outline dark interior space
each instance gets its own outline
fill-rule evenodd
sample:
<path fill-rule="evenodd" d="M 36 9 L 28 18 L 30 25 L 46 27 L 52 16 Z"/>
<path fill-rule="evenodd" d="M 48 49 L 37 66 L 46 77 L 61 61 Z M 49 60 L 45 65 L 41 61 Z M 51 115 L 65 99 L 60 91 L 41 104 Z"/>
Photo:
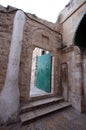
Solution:
<path fill-rule="evenodd" d="M 76 45 L 80 48 L 86 48 L 86 13 L 85 13 L 80 22 L 75 33 L 74 40 L 74 44 Z"/>

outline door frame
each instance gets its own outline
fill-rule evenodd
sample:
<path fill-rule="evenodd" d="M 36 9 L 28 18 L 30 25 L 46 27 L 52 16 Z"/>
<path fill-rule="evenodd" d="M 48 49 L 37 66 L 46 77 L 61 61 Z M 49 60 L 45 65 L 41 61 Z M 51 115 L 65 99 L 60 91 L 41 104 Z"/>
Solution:
<path fill-rule="evenodd" d="M 49 94 L 56 94 L 55 91 L 55 57 L 52 51 L 47 49 L 48 52 L 49 51 L 51 54 L 51 58 L 52 62 L 51 60 L 52 64 L 51 69 L 52 69 L 51 74 L 51 93 Z M 40 49 L 47 50 L 44 48 L 42 48 L 37 46 L 33 46 L 33 50 L 37 47 Z M 30 95 L 30 91 L 29 90 L 29 95 Z M 33 57 L 33 52 L 32 55 Z M 30 96 L 28 97 L 31 98 Z M 31 62 L 32 62 L 32 61 L 31 60 Z M 32 64 L 31 65 L 32 67 Z M 31 69 L 32 71 L 32 68 Z M 30 80 L 30 82 L 31 82 L 31 81 Z M 31 85 L 30 84 L 30 86 L 31 86 Z"/>

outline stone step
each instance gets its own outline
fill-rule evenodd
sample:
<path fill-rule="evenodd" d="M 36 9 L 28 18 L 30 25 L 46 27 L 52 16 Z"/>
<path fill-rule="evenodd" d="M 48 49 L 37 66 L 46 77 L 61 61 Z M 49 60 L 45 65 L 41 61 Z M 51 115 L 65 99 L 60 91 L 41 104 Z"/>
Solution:
<path fill-rule="evenodd" d="M 22 107 L 21 108 L 21 113 L 29 112 L 29 111 L 37 109 L 43 107 L 48 106 L 52 104 L 62 102 L 64 100 L 63 97 L 50 97 L 52 98 L 43 99 L 35 101 L 30 102 Z"/>
<path fill-rule="evenodd" d="M 54 97 L 55 95 L 51 93 L 45 93 L 47 94 L 39 95 L 41 94 L 34 95 L 30 97 L 29 101 L 35 101 L 48 98 Z"/>
<path fill-rule="evenodd" d="M 48 114 L 53 112 L 58 111 L 71 106 L 71 104 L 67 102 L 62 102 L 60 103 L 56 104 L 58 103 L 45 107 L 41 108 L 31 111 L 30 111 L 26 113 L 21 114 L 20 117 L 22 124 L 25 124 L 29 122 L 29 121 L 33 121 L 33 120 Z"/>

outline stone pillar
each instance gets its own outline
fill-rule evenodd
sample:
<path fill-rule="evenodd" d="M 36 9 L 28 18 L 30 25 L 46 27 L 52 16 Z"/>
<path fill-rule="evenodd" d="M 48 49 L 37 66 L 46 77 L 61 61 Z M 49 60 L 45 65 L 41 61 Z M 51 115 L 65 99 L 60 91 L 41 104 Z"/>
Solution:
<path fill-rule="evenodd" d="M 82 56 L 83 60 L 82 58 L 83 62 L 83 66 L 82 64 L 83 70 L 83 95 L 84 93 L 83 100 L 84 103 L 83 108 L 85 113 L 86 111 L 86 49 L 82 49 Z"/>
<path fill-rule="evenodd" d="M 55 61 L 53 65 L 55 66 L 53 66 L 54 70 L 53 77 L 54 78 L 53 81 L 53 93 L 58 96 L 61 96 L 61 92 L 60 79 L 60 57 L 61 59 L 60 55 L 61 57 L 60 53 L 62 53 L 58 50 L 59 51 L 55 50 L 52 52 L 53 58 L 54 56 L 54 61 Z"/>
<path fill-rule="evenodd" d="M 83 109 L 83 75 L 82 60 L 82 54 L 81 50 L 77 47 L 74 48 L 75 54 L 75 58 L 76 62 L 75 65 L 76 63 L 75 68 L 74 76 L 75 82 L 75 95 L 72 95 L 73 99 L 74 97 L 73 103 L 74 107 L 80 112 L 81 112 L 85 111 Z"/>
<path fill-rule="evenodd" d="M 2 122 L 5 122 L 9 120 L 7 119 L 14 120 L 16 119 L 18 115 L 20 95 L 18 85 L 18 80 L 19 68 L 21 52 L 22 47 L 23 33 L 24 26 L 25 20 L 25 16 L 23 12 L 19 10 L 16 14 L 14 19 L 13 32 L 12 37 L 10 50 L 9 57 L 8 66 L 6 76 L 5 83 L 2 91 L 0 95 L 0 118 Z"/>
<path fill-rule="evenodd" d="M 27 79 L 26 87 L 25 91 L 24 98 L 23 102 L 26 102 L 27 103 L 30 98 L 30 88 L 31 76 L 31 72 L 32 62 L 33 48 L 35 47 L 31 46 L 30 47 L 29 49 L 28 47 L 28 53 L 27 51 L 28 54 L 26 62 L 26 65 L 25 65 L 27 69 L 27 70 L 26 74 L 27 72 L 26 76 L 28 80 Z"/>

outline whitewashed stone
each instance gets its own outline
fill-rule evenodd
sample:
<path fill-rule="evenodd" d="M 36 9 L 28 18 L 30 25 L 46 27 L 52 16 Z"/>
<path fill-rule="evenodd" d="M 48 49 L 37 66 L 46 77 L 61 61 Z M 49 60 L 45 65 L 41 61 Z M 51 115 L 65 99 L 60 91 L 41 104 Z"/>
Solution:
<path fill-rule="evenodd" d="M 23 12 L 19 10 L 16 14 L 14 20 L 13 32 L 12 37 L 10 50 L 9 57 L 7 72 L 4 86 L 2 91 L 0 95 L 0 117 L 3 122 L 5 122 L 10 118 L 12 119 L 13 118 L 17 115 L 19 107 L 19 99 L 20 95 L 18 85 L 18 78 L 19 68 L 21 52 L 22 47 L 23 33 L 24 26 L 25 20 L 25 16 Z"/>

